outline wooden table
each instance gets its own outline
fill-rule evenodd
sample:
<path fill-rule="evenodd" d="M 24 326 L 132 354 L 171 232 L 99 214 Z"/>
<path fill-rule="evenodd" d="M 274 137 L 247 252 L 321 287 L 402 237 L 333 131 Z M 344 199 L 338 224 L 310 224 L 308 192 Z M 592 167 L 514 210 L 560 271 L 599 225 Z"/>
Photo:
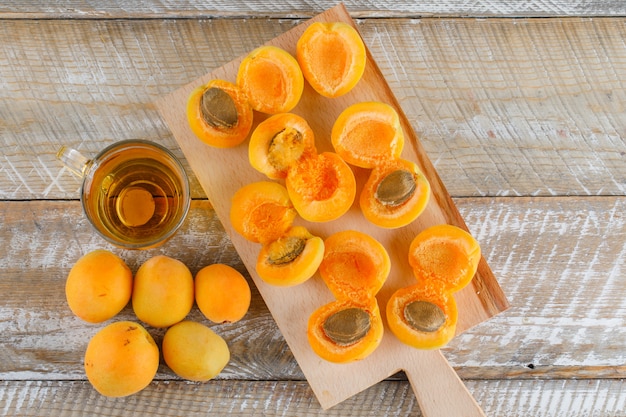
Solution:
<path fill-rule="evenodd" d="M 488 416 L 626 416 L 626 143 L 626 17 L 626 7 L 621 2 L 589 1 L 574 5 L 562 1 L 469 2 L 345 2 L 372 53 L 508 297 L 512 308 L 458 336 L 442 351 Z M 81 360 L 88 340 L 102 325 L 89 325 L 72 316 L 64 297 L 64 280 L 70 268 L 82 254 L 101 247 L 119 253 L 134 270 L 150 256 L 163 253 L 184 261 L 194 273 L 209 263 L 227 263 L 249 276 L 196 178 L 191 174 L 193 204 L 183 229 L 165 246 L 147 251 L 125 251 L 111 247 L 96 235 L 82 214 L 78 198 L 79 180 L 57 162 L 54 154 L 63 143 L 92 155 L 108 144 L 125 138 L 142 138 L 162 143 L 187 162 L 154 104 L 155 100 L 336 4 L 329 1 L 253 1 L 179 2 L 145 1 L 136 6 L 120 1 L 96 9 L 92 2 L 29 2 L 16 0 L 0 4 L 0 413 L 4 415 L 111 416 L 118 415 L 191 416 L 201 415 L 376 416 L 421 415 L 411 387 L 401 372 L 326 411 L 322 410 L 254 285 L 251 310 L 241 323 L 216 327 L 231 347 L 232 361 L 216 380 L 202 384 L 183 381 L 162 365 L 153 384 L 139 394 L 121 399 L 102 398 L 86 381 Z M 134 319 L 130 306 L 116 319 Z M 195 308 L 189 318 L 206 322 Z M 150 329 L 158 340 L 164 331 Z"/>

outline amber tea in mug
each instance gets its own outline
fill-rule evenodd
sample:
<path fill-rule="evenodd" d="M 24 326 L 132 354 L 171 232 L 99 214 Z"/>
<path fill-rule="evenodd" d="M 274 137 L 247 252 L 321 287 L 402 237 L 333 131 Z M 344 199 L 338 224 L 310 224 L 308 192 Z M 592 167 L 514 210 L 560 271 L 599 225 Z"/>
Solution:
<path fill-rule="evenodd" d="M 65 148 L 59 151 L 59 158 L 69 167 L 83 176 L 81 200 L 85 214 L 96 229 L 106 240 L 120 247 L 143 249 L 157 246 L 171 237 L 183 222 L 189 209 L 190 199 L 188 178 L 181 164 L 169 150 L 155 143 L 139 140 L 119 142 L 108 147 L 92 160 L 87 160 L 74 150 Z"/>

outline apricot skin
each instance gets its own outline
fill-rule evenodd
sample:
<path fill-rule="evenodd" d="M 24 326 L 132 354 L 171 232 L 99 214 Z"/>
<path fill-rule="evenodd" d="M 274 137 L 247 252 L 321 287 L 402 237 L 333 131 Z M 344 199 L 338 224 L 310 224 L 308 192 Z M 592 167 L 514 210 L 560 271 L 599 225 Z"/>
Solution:
<path fill-rule="evenodd" d="M 133 279 L 132 272 L 123 260 L 116 255 L 106 250 L 94 250 L 81 257 L 75 264 L 70 271 L 67 278 L 65 288 L 67 302 L 72 312 L 80 318 L 90 323 L 99 323 L 110 319 L 116 315 L 127 305 L 131 298 Z"/>
<path fill-rule="evenodd" d="M 219 374 L 228 363 L 230 359 L 230 352 L 226 342 L 221 337 L 208 327 L 200 323 L 186 320 L 176 324 L 168 329 L 164 335 L 162 347 L 164 362 L 180 377 L 191 381 L 204 382 L 213 378 Z"/>
<path fill-rule="evenodd" d="M 144 327 L 137 323 L 129 321 L 121 321 L 110 324 L 102 329 L 91 338 L 86 350 L 84 360 L 84 366 L 87 378 L 92 385 L 100 394 L 110 397 L 123 397 L 136 393 L 148 386 L 156 374 L 159 364 L 159 349 L 152 337 Z"/>
<path fill-rule="evenodd" d="M 158 255 L 149 259 L 141 265 L 135 276 L 132 298 L 133 309 L 138 319 L 154 327 L 160 328 L 170 326 L 184 319 L 191 310 L 194 302 L 194 286 L 193 277 L 186 265 L 175 259 L 162 255 Z"/>
<path fill-rule="evenodd" d="M 195 297 L 198 307 L 207 319 L 215 323 L 232 323 L 241 320 L 245 315 L 249 309 L 251 298 L 251 292 L 250 287 L 243 275 L 233 268 L 224 264 L 212 264 L 203 268 L 197 273 L 194 281 L 195 285 Z"/>

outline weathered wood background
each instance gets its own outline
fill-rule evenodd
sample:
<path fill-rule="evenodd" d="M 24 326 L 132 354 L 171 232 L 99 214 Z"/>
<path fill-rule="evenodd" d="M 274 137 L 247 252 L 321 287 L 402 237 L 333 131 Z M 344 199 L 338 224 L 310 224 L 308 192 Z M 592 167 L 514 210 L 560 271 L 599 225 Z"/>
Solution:
<path fill-rule="evenodd" d="M 457 337 L 443 352 L 488 416 L 626 416 L 626 142 L 626 17 L 624 2 L 521 1 L 517 2 L 344 2 L 376 60 L 509 298 L 511 309 Z M 160 252 L 183 260 L 195 272 L 208 263 L 224 262 L 246 272 L 196 179 L 192 176 L 194 204 L 183 230 L 164 247 L 144 252 L 121 251 L 108 246 L 96 236 L 82 215 L 78 195 L 79 181 L 57 162 L 54 155 L 62 143 L 91 155 L 113 141 L 136 137 L 159 141 L 183 157 L 153 101 L 335 4 L 329 1 L 219 2 L 109 2 L 105 5 L 82 1 L 39 2 L 11 1 L 0 4 L 0 387 L 0 412 L 4 415 L 224 415 L 421 415 L 408 381 L 400 373 L 327 411 L 323 412 L 256 290 L 249 315 L 239 324 L 214 327 L 231 346 L 233 360 L 217 380 L 201 385 L 179 380 L 164 366 L 151 386 L 137 396 L 114 400 L 99 396 L 85 380 L 81 360 L 88 339 L 101 326 L 87 325 L 72 316 L 64 301 L 65 274 L 80 255 L 97 248 L 108 248 L 122 255 L 134 270 L 146 259 Z M 133 318 L 130 307 L 119 318 Z M 195 308 L 191 318 L 203 321 Z"/>

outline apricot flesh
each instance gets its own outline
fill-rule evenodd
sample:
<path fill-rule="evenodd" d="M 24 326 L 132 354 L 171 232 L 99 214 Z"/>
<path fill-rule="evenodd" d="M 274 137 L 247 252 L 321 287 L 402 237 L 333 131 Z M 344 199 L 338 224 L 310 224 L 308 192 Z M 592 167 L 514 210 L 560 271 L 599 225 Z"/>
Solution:
<path fill-rule="evenodd" d="M 236 82 L 246 95 L 253 109 L 263 113 L 270 114 L 289 112 L 297 105 L 302 95 L 304 87 L 304 77 L 296 59 L 286 51 L 276 46 L 265 45 L 255 49 L 246 56 L 239 65 Z"/>
<path fill-rule="evenodd" d="M 149 259 L 140 266 L 135 276 L 132 297 L 132 307 L 137 318 L 145 323 L 158 328 L 167 327 L 183 320 L 192 309 L 194 301 L 194 287 L 193 276 L 185 264 L 173 258 L 163 255 L 158 255 Z"/>
<path fill-rule="evenodd" d="M 349 166 L 336 154 L 332 152 L 323 152 L 323 153 L 305 158 L 289 170 L 285 184 L 290 198 L 299 215 L 304 219 L 313 222 L 325 222 L 337 219 L 346 213 L 352 205 L 356 195 L 356 181 L 353 173 Z"/>
<path fill-rule="evenodd" d="M 251 298 L 251 292 L 249 284 L 243 275 L 235 269 L 228 265 L 222 264 L 211 264 L 198 271 L 195 277 L 195 297 L 198 307 L 206 318 L 215 323 L 233 323 L 242 319 L 249 309 Z"/>
<path fill-rule="evenodd" d="M 261 181 L 244 185 L 233 194 L 231 208 L 229 214 L 232 227 L 243 237 L 252 242 L 265 244 L 280 238 L 292 225 L 297 213 L 290 199 L 287 189 L 279 183 L 268 181 Z"/>
<path fill-rule="evenodd" d="M 393 107 L 385 103 L 379 102 L 358 102 L 344 109 L 334 122 L 331 132 L 331 141 L 335 151 L 340 156 L 347 162 L 353 165 L 364 168 L 373 168 L 381 162 L 399 158 L 404 146 L 404 135 L 400 123 L 399 116 Z"/>
<path fill-rule="evenodd" d="M 71 311 L 78 317 L 90 323 L 99 323 L 112 318 L 120 312 L 130 301 L 133 283 L 133 276 L 131 270 L 121 258 L 109 251 L 98 249 L 90 252 L 82 256 L 71 269 L 67 277 L 65 286 L 66 300 Z"/>
<path fill-rule="evenodd" d="M 418 279 L 436 280 L 442 282 L 449 291 L 458 291 L 467 285 L 475 275 L 481 256 L 481 250 L 479 245 L 472 235 L 459 227 L 447 224 L 441 224 L 427 228 L 415 237 L 409 246 L 409 263 Z"/>
<path fill-rule="evenodd" d="M 346 94 L 356 85 L 363 75 L 366 64 L 366 48 L 358 32 L 351 26 L 342 22 L 318 22 L 311 24 L 303 33 L 296 44 L 296 56 L 305 78 L 316 92 L 324 96 L 332 98 Z"/>
<path fill-rule="evenodd" d="M 100 394 L 110 397 L 124 397 L 140 391 L 149 385 L 156 374 L 159 364 L 159 350 L 153 338 L 144 327 L 137 323 L 129 321 L 120 321 L 108 325 L 96 333 L 89 342 L 84 357 L 84 367 L 88 380 Z"/>
<path fill-rule="evenodd" d="M 175 324 L 167 330 L 163 338 L 162 348 L 164 360 L 173 372 L 182 378 L 192 381 L 204 382 L 212 379 L 222 371 L 230 360 L 230 352 L 226 341 L 209 327 L 197 322 L 187 320 Z"/>

